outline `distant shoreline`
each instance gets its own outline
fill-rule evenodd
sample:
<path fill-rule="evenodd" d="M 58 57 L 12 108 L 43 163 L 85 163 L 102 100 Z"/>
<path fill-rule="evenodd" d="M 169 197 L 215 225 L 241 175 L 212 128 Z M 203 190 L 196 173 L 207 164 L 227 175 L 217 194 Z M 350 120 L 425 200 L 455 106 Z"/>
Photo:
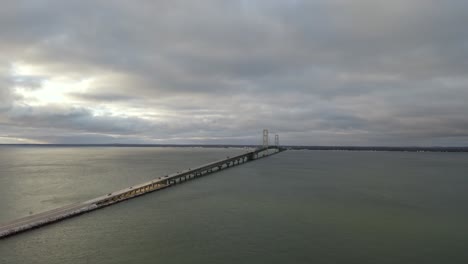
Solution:
<path fill-rule="evenodd" d="M 285 148 L 289 149 L 298 150 L 317 150 L 340 151 L 384 151 L 407 152 L 468 152 L 468 147 L 415 147 L 411 146 L 405 147 L 393 147 L 379 146 L 375 147 L 363 146 L 293 146 L 289 147 L 285 146 Z"/>
<path fill-rule="evenodd" d="M 383 146 L 281 146 L 287 149 L 294 150 L 313 150 L 346 151 L 388 151 L 411 152 L 468 152 L 468 147 L 438 147 L 440 146 L 428 147 L 402 146 L 397 147 Z M 222 145 L 218 144 L 210 145 L 188 144 L 0 144 L 0 147 L 5 146 L 30 147 L 179 147 L 214 148 L 255 148 L 259 145 Z"/>

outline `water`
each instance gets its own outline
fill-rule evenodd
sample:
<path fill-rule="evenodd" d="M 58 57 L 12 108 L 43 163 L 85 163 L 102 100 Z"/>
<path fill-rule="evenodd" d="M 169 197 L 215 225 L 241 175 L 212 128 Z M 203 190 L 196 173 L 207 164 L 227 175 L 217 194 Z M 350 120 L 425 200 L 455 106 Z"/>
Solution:
<path fill-rule="evenodd" d="M 55 224 L 0 241 L 0 263 L 456 263 L 468 263 L 468 154 L 459 153 L 346 152 L 334 151 L 288 151 L 277 155 L 250 163 Z M 0 147 L 0 222 L 83 200 L 175 171 L 244 152 L 244 149 L 135 148 L 12 148 Z"/>

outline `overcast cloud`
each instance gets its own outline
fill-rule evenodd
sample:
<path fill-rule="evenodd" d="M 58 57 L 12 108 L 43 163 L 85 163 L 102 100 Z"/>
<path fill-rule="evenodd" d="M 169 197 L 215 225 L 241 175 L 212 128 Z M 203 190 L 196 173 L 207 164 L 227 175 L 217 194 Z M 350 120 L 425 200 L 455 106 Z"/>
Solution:
<path fill-rule="evenodd" d="M 383 1 L 379 0 L 252 0 L 246 1 L 216 0 L 104 1 L 95 0 L 65 1 L 12 1 L 0 0 L 0 143 L 202 143 L 259 144 L 263 127 L 280 134 L 282 143 L 290 145 L 443 145 L 447 146 L 468 145 L 468 5 L 468 1 L 404 0 Z"/>

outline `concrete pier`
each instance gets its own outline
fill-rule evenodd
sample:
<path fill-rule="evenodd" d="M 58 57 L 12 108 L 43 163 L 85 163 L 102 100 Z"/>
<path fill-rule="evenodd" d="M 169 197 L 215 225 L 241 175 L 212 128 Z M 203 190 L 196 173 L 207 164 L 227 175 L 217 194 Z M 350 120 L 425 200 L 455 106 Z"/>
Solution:
<path fill-rule="evenodd" d="M 79 203 L 73 204 L 27 217 L 21 218 L 6 224 L 0 225 L 0 239 L 20 233 L 29 230 L 53 223 L 72 217 L 104 207 L 162 189 L 216 172 L 262 158 L 270 156 L 285 150 L 278 147 L 266 147 L 232 157 L 228 157 L 222 160 L 206 164 L 193 168 L 157 178 L 151 181 L 136 185 L 98 197 L 94 199 Z"/>

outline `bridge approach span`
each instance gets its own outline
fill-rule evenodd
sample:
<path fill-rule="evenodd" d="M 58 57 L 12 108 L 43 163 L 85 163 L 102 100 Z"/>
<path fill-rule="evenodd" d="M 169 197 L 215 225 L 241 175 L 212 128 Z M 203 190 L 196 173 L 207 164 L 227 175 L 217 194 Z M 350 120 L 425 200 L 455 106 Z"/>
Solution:
<path fill-rule="evenodd" d="M 136 185 L 95 198 L 87 201 L 73 204 L 63 207 L 22 218 L 13 221 L 0 226 L 0 239 L 56 222 L 104 207 L 130 199 L 152 192 L 163 189 L 216 172 L 262 158 L 270 156 L 285 150 L 277 146 L 258 149 L 239 155 L 203 165 L 157 178 L 151 181 Z"/>

